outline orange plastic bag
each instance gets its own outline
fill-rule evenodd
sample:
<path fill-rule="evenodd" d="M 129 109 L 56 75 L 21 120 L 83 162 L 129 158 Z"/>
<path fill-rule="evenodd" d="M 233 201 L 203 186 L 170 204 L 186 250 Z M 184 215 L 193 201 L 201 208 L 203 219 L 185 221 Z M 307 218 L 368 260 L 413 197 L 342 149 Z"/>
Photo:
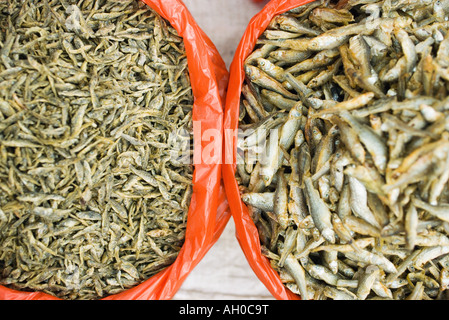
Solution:
<path fill-rule="evenodd" d="M 255 16 L 251 20 L 240 42 L 230 67 L 230 76 L 226 100 L 224 120 L 224 152 L 225 162 L 223 166 L 223 179 L 230 208 L 235 224 L 237 239 L 250 265 L 254 272 L 276 299 L 299 299 L 299 295 L 294 294 L 283 285 L 277 272 L 272 269 L 268 259 L 261 255 L 261 249 L 258 231 L 249 214 L 248 209 L 241 199 L 238 184 L 235 178 L 236 170 L 236 157 L 237 135 L 241 90 L 245 76 L 243 68 L 245 58 L 253 51 L 257 40 L 265 30 L 272 18 L 277 15 L 313 1 L 314 0 L 272 0 Z"/>
<path fill-rule="evenodd" d="M 225 227 L 230 217 L 229 207 L 221 178 L 222 174 L 222 168 L 221 161 L 205 164 L 198 161 L 195 165 L 193 177 L 193 192 L 189 209 L 186 229 L 185 242 L 175 262 L 170 266 L 137 286 L 118 294 L 105 297 L 104 300 L 167 300 L 173 297 L 189 274 L 218 239 Z M 214 142 L 220 161 L 222 149 L 223 109 L 229 74 L 223 60 L 214 45 L 204 32 L 198 26 L 188 10 L 181 0 L 141 0 L 170 22 L 184 40 L 193 94 L 195 98 L 193 110 L 193 121 L 201 124 L 201 138 L 206 130 L 212 130 L 216 135 L 216 141 L 195 141 L 194 151 L 196 160 L 201 156 L 202 151 Z M 48 300 L 59 298 L 40 292 L 22 292 L 0 286 L 0 300 Z"/>

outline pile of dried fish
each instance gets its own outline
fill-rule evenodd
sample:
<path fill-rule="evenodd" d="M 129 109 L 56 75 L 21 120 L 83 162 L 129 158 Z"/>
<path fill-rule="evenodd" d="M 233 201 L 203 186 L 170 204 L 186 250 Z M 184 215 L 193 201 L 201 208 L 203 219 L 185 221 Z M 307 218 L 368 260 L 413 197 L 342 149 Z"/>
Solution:
<path fill-rule="evenodd" d="M 183 40 L 168 23 L 146 5 L 137 0 L 43 0 L 0 0 L 0 283 L 13 289 L 42 291 L 66 299 L 95 299 L 120 292 L 136 285 L 173 263 L 184 241 L 193 170 L 190 160 L 192 113 L 193 100 Z M 177 149 L 183 156 L 172 153 Z"/>
<path fill-rule="evenodd" d="M 257 46 L 245 61 L 246 80 L 243 86 L 239 121 L 241 129 L 238 148 L 237 178 L 246 204 L 259 231 L 263 254 L 269 258 L 274 269 L 278 271 L 285 286 L 305 299 L 446 299 L 449 285 L 449 122 L 449 1 L 409 0 L 351 0 L 338 3 L 321 0 L 297 8 L 275 17 L 258 41 Z"/>

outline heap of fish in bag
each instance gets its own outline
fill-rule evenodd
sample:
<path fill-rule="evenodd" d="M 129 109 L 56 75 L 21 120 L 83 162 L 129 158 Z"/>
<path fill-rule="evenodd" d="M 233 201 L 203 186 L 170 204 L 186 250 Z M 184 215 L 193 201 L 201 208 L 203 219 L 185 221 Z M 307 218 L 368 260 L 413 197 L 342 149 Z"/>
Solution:
<path fill-rule="evenodd" d="M 184 241 L 193 170 L 190 160 L 192 112 L 193 99 L 183 40 L 172 26 L 147 6 L 136 0 L 80 0 L 0 0 L 0 284 L 17 290 L 45 292 L 64 299 L 96 299 L 123 291 L 140 283 L 174 262 Z M 171 154 L 177 149 L 180 154 Z"/>
<path fill-rule="evenodd" d="M 237 152 L 237 177 L 242 196 L 259 231 L 262 252 L 278 272 L 285 286 L 305 299 L 446 299 L 449 282 L 449 30 L 449 1 L 371 0 L 350 0 L 337 3 L 324 0 L 310 3 L 274 17 L 244 64 L 246 77 L 242 90 L 239 122 L 240 134 Z"/>

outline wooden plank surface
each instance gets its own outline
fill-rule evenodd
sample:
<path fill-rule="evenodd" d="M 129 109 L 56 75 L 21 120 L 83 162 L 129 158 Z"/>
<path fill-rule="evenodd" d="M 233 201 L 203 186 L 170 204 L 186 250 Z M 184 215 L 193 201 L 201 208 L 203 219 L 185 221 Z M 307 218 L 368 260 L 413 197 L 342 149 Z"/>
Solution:
<path fill-rule="evenodd" d="M 250 300 L 254 299 L 269 300 L 273 299 L 272 295 L 258 279 L 249 265 L 236 239 L 234 222 L 231 218 L 218 242 L 214 245 L 187 278 L 173 299 L 188 299 L 192 300 L 213 299 L 236 300 Z M 262 9 L 266 2 L 256 4 L 249 0 L 183 0 L 198 24 L 214 43 L 225 61 L 228 69 L 233 58 L 237 46 L 251 18 Z"/>

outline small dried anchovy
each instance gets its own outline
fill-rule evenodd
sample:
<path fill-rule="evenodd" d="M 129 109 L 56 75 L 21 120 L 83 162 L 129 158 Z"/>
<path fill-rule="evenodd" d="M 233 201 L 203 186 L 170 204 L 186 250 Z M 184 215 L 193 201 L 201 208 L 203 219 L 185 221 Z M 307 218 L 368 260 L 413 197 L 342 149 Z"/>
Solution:
<path fill-rule="evenodd" d="M 305 299 L 448 299 L 449 225 L 449 73 L 449 1 L 367 0 L 331 1 L 319 0 L 274 17 L 244 64 L 246 78 L 242 91 L 239 121 L 242 132 L 239 140 L 236 177 L 240 186 L 242 200 L 247 204 L 259 233 L 263 254 L 269 259 L 273 268 L 278 271 L 285 286 Z"/>
<path fill-rule="evenodd" d="M 63 299 L 96 299 L 121 292 L 142 282 L 174 262 L 184 242 L 187 216 L 190 201 L 193 170 L 190 160 L 193 99 L 183 40 L 169 23 L 140 1 L 84 0 L 0 0 L 0 284 L 17 290 L 45 292 Z"/>

